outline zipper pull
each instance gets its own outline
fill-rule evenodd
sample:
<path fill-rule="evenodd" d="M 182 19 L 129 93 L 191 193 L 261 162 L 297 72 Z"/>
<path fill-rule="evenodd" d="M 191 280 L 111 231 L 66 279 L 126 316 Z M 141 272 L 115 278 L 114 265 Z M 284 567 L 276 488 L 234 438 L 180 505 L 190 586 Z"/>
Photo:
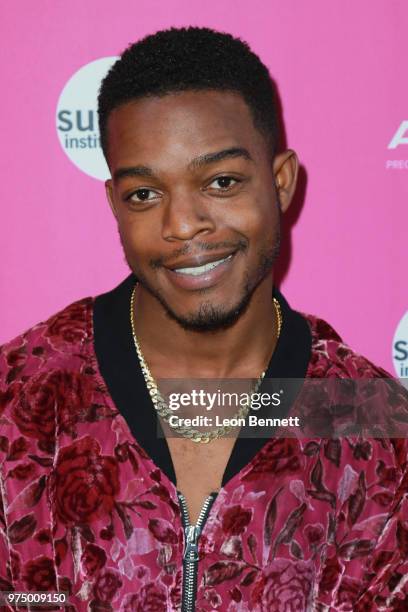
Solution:
<path fill-rule="evenodd" d="M 186 528 L 185 532 L 186 540 L 186 544 L 184 553 L 183 558 L 188 561 L 199 561 L 198 550 L 198 538 L 200 533 L 200 529 L 195 525 L 191 525 Z"/>

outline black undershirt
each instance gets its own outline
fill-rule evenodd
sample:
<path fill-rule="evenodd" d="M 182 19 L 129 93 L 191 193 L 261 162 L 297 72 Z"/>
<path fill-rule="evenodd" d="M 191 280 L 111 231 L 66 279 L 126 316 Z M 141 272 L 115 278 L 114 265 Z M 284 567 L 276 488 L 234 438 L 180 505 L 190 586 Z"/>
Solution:
<path fill-rule="evenodd" d="M 177 487 L 176 475 L 166 439 L 157 435 L 157 416 L 145 383 L 133 342 L 130 320 L 130 298 L 136 279 L 131 274 L 114 290 L 96 297 L 93 312 L 95 350 L 100 371 L 115 405 L 125 419 L 134 437 L 156 464 Z M 282 310 L 283 322 L 281 333 L 265 375 L 265 379 L 304 379 L 311 354 L 311 334 L 309 324 L 301 314 L 292 310 L 280 292 L 274 287 L 273 294 L 278 300 Z M 246 429 L 242 428 L 236 440 L 222 479 L 222 487 L 247 464 L 270 438 L 249 437 Z M 275 415 L 280 419 L 286 415 L 295 396 L 282 403 Z M 263 416 L 262 409 L 257 412 L 259 417 Z M 258 392 L 263 390 L 262 384 Z"/>

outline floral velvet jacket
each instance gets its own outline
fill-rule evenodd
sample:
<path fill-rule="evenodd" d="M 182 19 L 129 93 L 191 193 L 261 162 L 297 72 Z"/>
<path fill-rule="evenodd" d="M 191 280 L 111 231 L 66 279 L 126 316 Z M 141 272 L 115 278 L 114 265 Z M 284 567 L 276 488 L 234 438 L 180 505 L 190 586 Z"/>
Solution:
<path fill-rule="evenodd" d="M 93 298 L 86 297 L 2 347 L 0 355 L 0 486 L 2 505 L 0 509 L 0 590 L 70 592 L 68 612 L 89 610 L 151 612 L 177 611 L 181 610 L 184 535 L 176 487 L 138 443 L 112 399 L 98 367 L 93 340 Z M 252 460 L 222 487 L 211 508 L 200 538 L 196 604 L 196 611 L 275 612 L 342 610 L 408 610 L 408 487 L 406 439 L 306 439 L 272 438 L 256 453 Z M 312 333 L 312 348 L 307 377 L 374 378 L 388 375 L 348 348 L 326 322 L 305 314 Z"/>

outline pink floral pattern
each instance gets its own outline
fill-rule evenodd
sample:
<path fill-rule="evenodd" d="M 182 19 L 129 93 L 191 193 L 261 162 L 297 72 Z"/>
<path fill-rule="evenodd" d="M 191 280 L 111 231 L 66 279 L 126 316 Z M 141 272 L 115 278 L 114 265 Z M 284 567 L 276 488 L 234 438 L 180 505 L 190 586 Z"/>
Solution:
<path fill-rule="evenodd" d="M 183 532 L 176 488 L 139 445 L 113 403 L 99 372 L 93 347 L 92 298 L 74 304 L 1 348 L 0 357 L 0 589 L 68 591 L 71 599 L 67 612 L 94 610 L 133 612 L 179 611 L 181 607 Z M 216 610 L 235 612 L 290 612 L 312 610 L 367 611 L 371 610 L 408 611 L 408 509 L 407 441 L 403 439 L 354 439 L 344 436 L 340 440 L 273 438 L 221 489 L 206 522 L 199 545 L 197 612 Z M 350 350 L 326 322 L 306 314 L 312 333 L 312 351 L 307 377 L 362 378 L 388 377 L 386 373 Z M 398 410 L 402 395 L 391 389 L 389 398 Z"/>

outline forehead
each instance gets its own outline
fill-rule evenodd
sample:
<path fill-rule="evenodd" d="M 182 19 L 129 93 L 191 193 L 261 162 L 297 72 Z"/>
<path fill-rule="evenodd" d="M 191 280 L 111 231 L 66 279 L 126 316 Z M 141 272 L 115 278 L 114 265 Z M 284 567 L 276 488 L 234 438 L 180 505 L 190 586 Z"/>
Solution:
<path fill-rule="evenodd" d="M 108 147 L 108 156 L 110 165 L 115 167 L 136 161 L 145 163 L 150 159 L 170 158 L 188 161 L 195 156 L 228 147 L 244 147 L 250 150 L 252 157 L 267 155 L 267 145 L 264 136 L 255 128 L 250 109 L 241 95 L 230 92 L 210 91 L 188 91 L 157 97 L 146 97 L 124 104 L 111 112 L 107 125 Z"/>

